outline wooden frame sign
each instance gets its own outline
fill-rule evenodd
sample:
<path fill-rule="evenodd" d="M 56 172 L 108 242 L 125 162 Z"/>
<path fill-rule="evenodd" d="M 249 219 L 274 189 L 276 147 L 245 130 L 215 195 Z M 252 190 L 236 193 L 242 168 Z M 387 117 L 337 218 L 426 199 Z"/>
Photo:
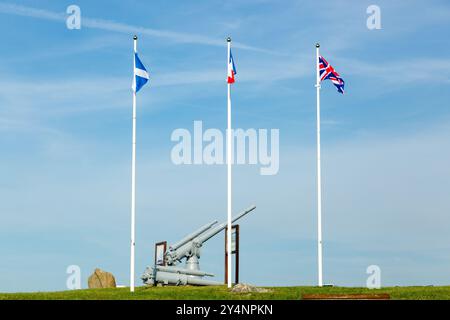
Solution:
<path fill-rule="evenodd" d="M 239 225 L 234 225 L 232 226 L 231 237 L 231 254 L 235 254 L 235 284 L 239 284 Z M 225 228 L 225 284 L 227 283 L 228 273 L 228 269 L 227 248 L 227 228 Z"/>
<path fill-rule="evenodd" d="M 166 252 L 167 246 L 167 241 L 163 241 L 165 242 L 159 242 L 155 244 L 155 255 L 154 262 L 155 266 L 165 266 L 164 253 Z"/>

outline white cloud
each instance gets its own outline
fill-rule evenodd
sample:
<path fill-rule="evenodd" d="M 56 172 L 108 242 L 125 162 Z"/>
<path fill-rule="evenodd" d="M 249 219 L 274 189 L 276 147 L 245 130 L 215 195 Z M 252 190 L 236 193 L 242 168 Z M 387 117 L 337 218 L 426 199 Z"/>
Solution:
<path fill-rule="evenodd" d="M 443 58 L 418 58 L 405 60 L 405 59 L 380 63 L 371 63 L 364 61 L 341 59 L 339 60 L 343 62 L 342 69 L 348 74 L 352 74 L 360 76 L 374 77 L 390 83 L 391 84 L 402 84 L 402 85 L 419 82 L 424 84 L 425 86 L 427 82 L 431 83 L 438 82 L 444 82 L 448 83 L 450 80 L 450 59 Z"/>
<path fill-rule="evenodd" d="M 196 44 L 226 47 L 225 39 L 219 39 L 201 35 L 149 28 L 126 24 L 109 20 L 92 18 L 82 16 L 82 27 L 97 29 L 114 32 L 129 34 L 133 34 L 144 35 L 152 37 L 163 38 L 178 43 L 183 43 Z M 10 3 L 0 3 L 0 12 L 2 13 L 29 17 L 46 20 L 64 22 L 68 16 L 64 13 L 58 13 L 43 9 L 39 9 Z M 233 42 L 233 47 L 239 48 L 244 50 L 248 50 L 275 54 L 275 52 L 261 48 L 256 47 L 237 42 Z"/>

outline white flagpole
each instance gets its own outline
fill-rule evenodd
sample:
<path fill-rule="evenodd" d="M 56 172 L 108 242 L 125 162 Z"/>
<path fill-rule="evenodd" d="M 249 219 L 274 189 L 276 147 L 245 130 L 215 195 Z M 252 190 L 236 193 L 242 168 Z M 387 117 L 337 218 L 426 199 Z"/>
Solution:
<path fill-rule="evenodd" d="M 135 283 L 134 285 L 135 277 L 135 206 L 136 172 L 136 113 L 136 81 L 135 76 L 133 75 L 134 79 L 133 100 L 132 129 L 132 175 L 131 198 L 131 236 L 130 269 L 130 292 L 134 292 L 135 288 Z M 138 52 L 137 51 L 137 37 L 135 34 L 134 38 L 134 53 Z M 133 54 L 133 73 L 134 74 L 135 62 L 135 57 Z"/>
<path fill-rule="evenodd" d="M 322 215 L 321 192 L 321 159 L 320 136 L 320 83 L 319 60 L 319 49 L 320 45 L 318 42 L 316 45 L 316 83 L 317 105 L 317 198 L 318 232 L 318 286 L 322 288 L 323 284 L 322 255 Z"/>
<path fill-rule="evenodd" d="M 231 161 L 232 157 L 231 142 L 232 137 L 231 132 L 231 84 L 227 83 L 228 94 L 227 115 L 227 284 L 230 289 L 232 285 L 231 264 L 232 261 L 231 256 L 231 245 L 232 223 L 231 219 L 232 203 L 232 190 Z M 230 58 L 231 38 L 229 36 L 227 39 L 228 50 L 227 69 L 227 75 L 228 71 Z"/>

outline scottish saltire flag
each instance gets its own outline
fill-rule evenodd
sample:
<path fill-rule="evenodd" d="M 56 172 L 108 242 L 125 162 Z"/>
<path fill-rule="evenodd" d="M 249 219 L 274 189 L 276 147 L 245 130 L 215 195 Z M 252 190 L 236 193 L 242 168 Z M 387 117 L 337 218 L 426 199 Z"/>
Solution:
<path fill-rule="evenodd" d="M 235 82 L 235 75 L 237 74 L 235 66 L 233 57 L 230 48 L 229 57 L 228 66 L 227 79 L 227 83 L 231 84 Z"/>
<path fill-rule="evenodd" d="M 134 74 L 133 83 L 132 87 L 135 92 L 137 92 L 146 84 L 149 79 L 149 75 L 146 69 L 143 64 L 139 58 L 137 53 L 135 51 L 134 58 Z"/>
<path fill-rule="evenodd" d="M 339 92 L 343 94 L 344 92 L 344 88 L 345 82 L 329 63 L 321 56 L 319 56 L 319 63 L 320 81 L 326 80 L 328 79 L 332 81 L 332 82 L 336 87 L 338 91 Z"/>

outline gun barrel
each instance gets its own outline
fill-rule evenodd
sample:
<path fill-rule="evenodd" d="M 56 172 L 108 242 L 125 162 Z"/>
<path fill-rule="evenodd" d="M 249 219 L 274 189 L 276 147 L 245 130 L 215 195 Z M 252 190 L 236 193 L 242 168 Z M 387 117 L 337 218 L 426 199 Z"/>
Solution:
<path fill-rule="evenodd" d="M 208 240 L 220 232 L 227 227 L 227 222 L 225 222 L 215 227 L 207 232 L 196 237 L 196 242 L 201 243 L 201 244 Z M 257 207 L 254 205 L 243 211 L 233 218 L 232 219 L 232 223 L 233 223 L 240 219 L 255 209 Z"/>
<path fill-rule="evenodd" d="M 255 209 L 257 207 L 254 205 L 250 207 L 245 210 L 236 216 L 237 217 L 232 218 L 232 223 L 233 223 L 249 213 Z"/>
<path fill-rule="evenodd" d="M 216 220 L 214 221 L 209 223 L 203 226 L 197 230 L 187 236 L 181 240 L 174 244 L 169 247 L 169 250 L 175 250 L 198 236 L 204 232 L 209 229 L 213 226 L 219 221 Z"/>
<path fill-rule="evenodd" d="M 145 272 L 141 278 L 145 284 L 152 285 L 162 284 L 167 285 L 177 285 L 175 286 L 184 285 L 197 285 L 201 286 L 214 285 L 223 285 L 223 282 L 202 279 L 202 278 L 193 277 L 190 275 L 182 273 L 175 273 L 171 272 L 161 271 L 154 272 L 154 268 L 147 268 Z"/>
<path fill-rule="evenodd" d="M 214 274 L 206 272 L 199 270 L 192 270 L 184 268 L 171 267 L 167 266 L 156 266 L 156 270 L 171 273 L 176 273 L 189 275 L 200 276 L 205 276 L 214 277 Z"/>

